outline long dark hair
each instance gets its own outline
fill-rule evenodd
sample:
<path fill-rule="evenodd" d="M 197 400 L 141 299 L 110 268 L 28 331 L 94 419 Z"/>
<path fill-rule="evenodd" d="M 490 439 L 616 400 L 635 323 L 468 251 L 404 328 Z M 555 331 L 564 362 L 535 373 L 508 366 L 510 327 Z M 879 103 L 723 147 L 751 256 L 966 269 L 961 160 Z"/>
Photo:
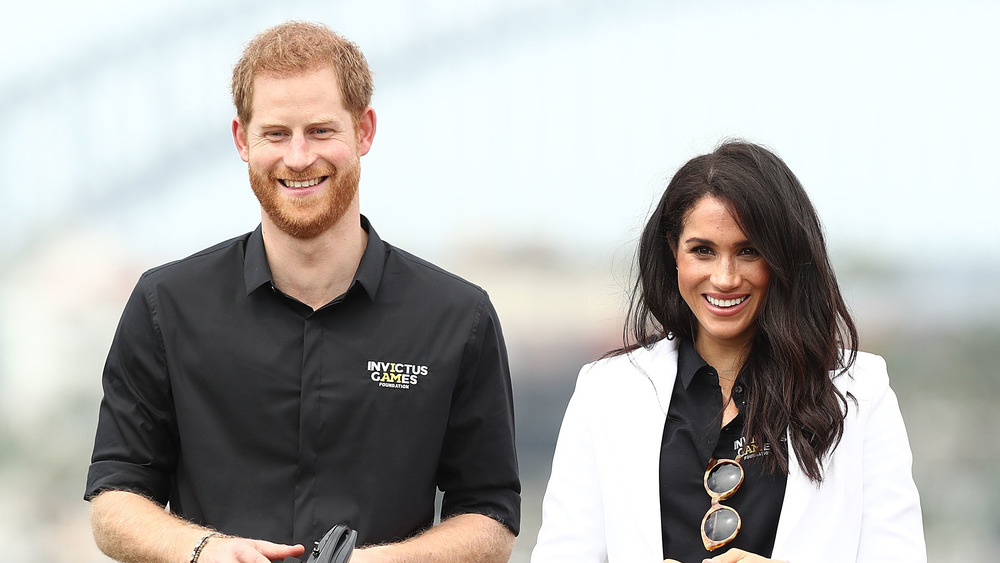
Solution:
<path fill-rule="evenodd" d="M 695 340 L 698 322 L 680 295 L 673 249 L 677 247 L 687 212 L 702 198 L 710 195 L 725 203 L 739 226 L 770 267 L 771 277 L 766 296 L 756 319 L 757 329 L 744 365 L 748 401 L 744 410 L 746 435 L 777 445 L 788 431 L 802 470 L 814 483 L 822 480 L 824 455 L 836 447 L 843 434 L 846 400 L 832 383 L 831 372 L 841 376 L 854 362 L 859 337 L 831 266 L 820 221 L 800 182 L 778 156 L 761 146 L 741 141 L 726 141 L 713 152 L 688 161 L 674 175 L 641 234 L 636 266 L 638 271 L 623 333 L 623 347 L 608 354 L 620 355 L 666 338 L 682 337 Z M 772 448 L 772 455 L 766 457 L 769 471 L 788 472 L 788 459 L 782 448 Z"/>

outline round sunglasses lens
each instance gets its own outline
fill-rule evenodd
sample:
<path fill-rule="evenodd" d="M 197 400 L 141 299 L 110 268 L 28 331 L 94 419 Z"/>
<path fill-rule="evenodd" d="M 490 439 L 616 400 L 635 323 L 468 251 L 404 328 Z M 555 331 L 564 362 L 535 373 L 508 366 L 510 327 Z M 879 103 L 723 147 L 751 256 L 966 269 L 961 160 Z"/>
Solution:
<path fill-rule="evenodd" d="M 730 492 L 739 485 L 742 479 L 742 469 L 738 466 L 732 463 L 720 463 L 713 468 L 709 473 L 706 480 L 707 487 L 714 493 L 719 495 L 723 495 Z"/>
<path fill-rule="evenodd" d="M 704 528 L 705 535 L 714 542 L 722 542 L 726 541 L 736 534 L 740 527 L 740 518 L 736 511 L 730 508 L 724 506 L 719 509 L 709 514 L 705 519 Z"/>

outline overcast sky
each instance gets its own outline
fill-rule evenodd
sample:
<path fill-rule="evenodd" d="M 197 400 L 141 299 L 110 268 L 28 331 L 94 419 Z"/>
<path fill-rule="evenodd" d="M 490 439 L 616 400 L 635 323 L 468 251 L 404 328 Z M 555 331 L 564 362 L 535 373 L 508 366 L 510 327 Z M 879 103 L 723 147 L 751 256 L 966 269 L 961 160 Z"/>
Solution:
<path fill-rule="evenodd" d="M 5 7 L 0 28 L 0 116 L 11 126 L 0 144 L 0 173 L 9 212 L 0 233 L 15 250 L 54 230 L 93 228 L 166 260 L 254 228 L 259 215 L 230 136 L 229 72 L 244 43 L 263 28 L 286 19 L 321 20 L 352 38 L 365 50 L 376 74 L 375 108 L 379 119 L 374 148 L 363 161 L 362 208 L 385 239 L 431 256 L 470 241 L 515 245 L 546 243 L 573 252 L 611 252 L 632 240 L 669 176 L 684 161 L 732 135 L 758 141 L 778 151 L 802 180 L 822 215 L 833 248 L 917 260 L 999 256 L 1000 232 L 994 217 L 1000 183 L 993 169 L 1000 147 L 996 61 L 1000 52 L 1000 8 L 994 2 L 736 2 L 483 0 L 303 2 L 97 1 L 44 0 Z"/>

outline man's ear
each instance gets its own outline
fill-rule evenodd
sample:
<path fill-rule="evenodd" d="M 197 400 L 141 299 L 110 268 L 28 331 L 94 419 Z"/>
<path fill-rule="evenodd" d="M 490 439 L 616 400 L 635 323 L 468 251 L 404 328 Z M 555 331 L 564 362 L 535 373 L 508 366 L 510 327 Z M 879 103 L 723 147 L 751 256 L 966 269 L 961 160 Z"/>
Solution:
<path fill-rule="evenodd" d="M 371 147 L 376 129 L 376 115 L 373 108 L 369 106 L 362 113 L 357 124 L 357 131 L 358 155 L 361 156 L 367 154 Z"/>
<path fill-rule="evenodd" d="M 247 132 L 241 123 L 239 117 L 234 117 L 232 124 L 232 131 L 234 142 L 241 158 L 245 162 L 249 162 L 249 154 L 247 138 Z"/>

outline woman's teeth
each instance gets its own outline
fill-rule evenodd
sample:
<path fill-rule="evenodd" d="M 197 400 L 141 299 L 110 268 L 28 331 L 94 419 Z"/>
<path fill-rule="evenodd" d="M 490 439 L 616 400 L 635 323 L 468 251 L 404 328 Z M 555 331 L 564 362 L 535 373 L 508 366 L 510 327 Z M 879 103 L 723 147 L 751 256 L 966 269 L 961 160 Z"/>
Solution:
<path fill-rule="evenodd" d="M 731 307 L 739 304 L 743 302 L 750 297 L 747 295 L 734 299 L 719 299 L 706 295 L 707 301 L 714 306 L 721 307 Z"/>

